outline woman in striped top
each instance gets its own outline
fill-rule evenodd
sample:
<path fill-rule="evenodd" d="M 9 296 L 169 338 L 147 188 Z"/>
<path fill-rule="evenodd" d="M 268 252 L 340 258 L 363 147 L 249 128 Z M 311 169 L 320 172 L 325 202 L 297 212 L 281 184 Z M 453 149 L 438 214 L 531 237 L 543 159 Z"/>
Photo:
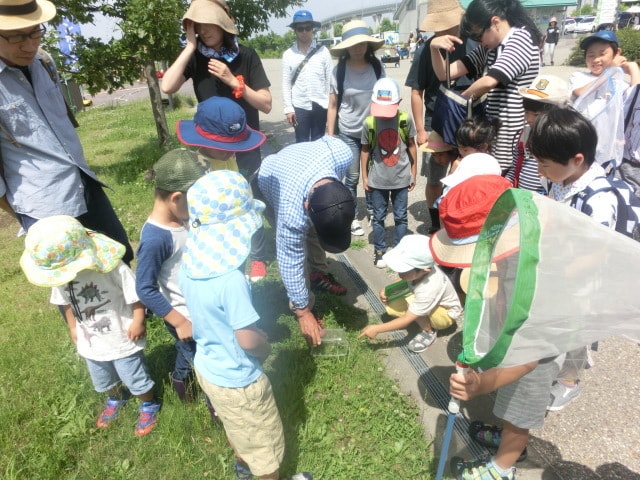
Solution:
<path fill-rule="evenodd" d="M 464 75 L 477 76 L 486 70 L 486 73 L 462 92 L 462 96 L 477 98 L 487 94 L 487 116 L 500 119 L 500 127 L 497 140 L 492 152 L 504 170 L 512 164 L 512 147 L 514 138 L 524 126 L 524 112 L 522 102 L 518 89 L 529 85 L 539 72 L 540 64 L 539 44 L 540 32 L 518 0 L 473 0 L 464 14 L 461 25 L 463 35 L 479 43 L 478 47 L 463 58 L 450 65 L 451 78 L 457 78 Z M 429 46 L 434 54 L 440 49 L 453 51 L 456 44 L 462 43 L 462 39 L 452 35 L 446 35 L 435 38 Z M 446 79 L 445 62 L 441 55 L 431 54 L 432 62 L 438 78 L 442 80 Z"/>

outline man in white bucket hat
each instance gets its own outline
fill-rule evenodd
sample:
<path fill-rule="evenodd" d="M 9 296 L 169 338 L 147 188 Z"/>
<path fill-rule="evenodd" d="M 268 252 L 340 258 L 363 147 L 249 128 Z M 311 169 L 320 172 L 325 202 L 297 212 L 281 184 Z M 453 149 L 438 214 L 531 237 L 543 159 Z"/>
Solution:
<path fill-rule="evenodd" d="M 87 165 L 79 139 L 67 114 L 64 99 L 54 79 L 57 75 L 54 64 L 44 63 L 39 53 L 39 47 L 46 30 L 44 24 L 56 16 L 56 7 L 48 0 L 0 0 L 0 106 L 4 112 L 0 120 L 0 156 L 2 160 L 2 176 L 0 180 L 0 207 L 17 218 L 24 230 L 28 230 L 39 219 L 56 215 L 67 215 L 78 219 L 84 227 L 101 232 L 127 247 L 123 260 L 128 264 L 133 258 L 133 253 L 126 234 L 94 172 Z"/>

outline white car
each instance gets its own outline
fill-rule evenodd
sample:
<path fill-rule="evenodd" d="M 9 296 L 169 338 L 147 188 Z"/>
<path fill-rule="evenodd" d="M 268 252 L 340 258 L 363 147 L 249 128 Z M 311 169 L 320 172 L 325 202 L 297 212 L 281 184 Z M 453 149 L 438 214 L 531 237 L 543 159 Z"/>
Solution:
<path fill-rule="evenodd" d="M 561 30 L 563 35 L 567 35 L 567 34 L 575 32 L 576 22 L 576 18 L 568 18 L 562 21 L 562 23 Z"/>
<path fill-rule="evenodd" d="M 585 17 L 580 20 L 576 23 L 575 30 L 576 33 L 592 33 L 596 31 L 595 17 L 589 16 L 590 17 Z"/>

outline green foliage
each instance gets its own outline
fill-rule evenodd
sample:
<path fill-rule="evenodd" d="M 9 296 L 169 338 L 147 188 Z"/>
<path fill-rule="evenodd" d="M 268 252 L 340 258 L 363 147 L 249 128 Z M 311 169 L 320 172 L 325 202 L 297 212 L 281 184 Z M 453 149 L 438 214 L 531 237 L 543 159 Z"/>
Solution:
<path fill-rule="evenodd" d="M 392 22 L 389 18 L 386 17 L 381 20 L 380 26 L 377 33 L 380 33 L 388 31 L 397 31 L 398 26 L 396 22 Z"/>
<path fill-rule="evenodd" d="M 183 405 L 172 391 L 168 378 L 175 356 L 173 341 L 160 319 L 152 318 L 147 321 L 147 363 L 163 405 L 155 431 L 141 439 L 132 435 L 137 416 L 137 401 L 131 401 L 108 430 L 97 429 L 94 423 L 105 397 L 93 391 L 85 363 L 76 353 L 58 310 L 49 304 L 50 290 L 29 285 L 17 264 L 24 242 L 15 236 L 19 226 L 5 214 L 0 213 L 0 237 L 3 247 L 0 257 L 0 288 L 6 301 L 0 302 L 0 426 L 0 477 L 10 480 L 35 479 L 232 479 L 234 457 L 221 425 L 210 421 L 202 396 L 197 402 Z M 358 331 L 368 320 L 367 313 L 327 294 L 318 294 L 316 304 L 328 327 L 346 327 L 350 350 L 349 356 L 335 359 L 312 358 L 288 305 L 275 260 L 270 263 L 267 280 L 253 286 L 254 302 L 261 318 L 260 327 L 267 331 L 274 351 L 265 364 L 282 416 L 287 445 L 283 476 L 302 470 L 311 471 L 320 479 L 370 478 L 385 479 L 433 478 L 433 463 L 428 443 L 424 438 L 415 403 L 386 376 L 375 349 L 356 337 Z M 92 168 L 110 188 L 107 192 L 134 245 L 153 202 L 153 185 L 143 179 L 145 171 L 165 152 L 155 143 L 155 129 L 148 102 L 142 101 L 91 108 L 79 114 L 79 133 Z M 166 112 L 170 123 L 193 117 L 193 109 L 178 109 Z M 267 252 L 273 259 L 275 242 L 272 228 L 267 228 Z"/>
<path fill-rule="evenodd" d="M 636 61 L 640 60 L 640 31 L 636 31 L 632 29 L 622 29 L 616 32 L 619 42 L 619 46 L 622 50 L 622 54 L 626 57 L 628 61 Z M 584 56 L 584 51 L 579 48 L 579 38 L 573 48 L 565 63 L 567 65 L 581 67 L 586 67 Z"/>
<path fill-rule="evenodd" d="M 291 30 L 282 36 L 270 31 L 267 35 L 258 35 L 242 43 L 256 50 L 261 58 L 281 58 L 283 53 L 295 43 L 296 39 L 295 33 Z"/>
<path fill-rule="evenodd" d="M 569 15 L 574 16 L 596 15 L 596 11 L 594 7 L 590 4 L 586 4 L 582 6 L 573 11 L 573 12 Z"/>
<path fill-rule="evenodd" d="M 336 37 L 340 37 L 342 36 L 343 24 L 337 23 L 333 25 L 333 36 Z"/>

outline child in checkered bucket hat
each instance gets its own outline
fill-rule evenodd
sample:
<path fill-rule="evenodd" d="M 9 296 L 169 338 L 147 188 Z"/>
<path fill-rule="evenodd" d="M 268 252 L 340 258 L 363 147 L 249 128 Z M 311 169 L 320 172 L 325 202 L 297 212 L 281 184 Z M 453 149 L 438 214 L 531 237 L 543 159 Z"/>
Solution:
<path fill-rule="evenodd" d="M 187 194 L 190 228 L 183 260 L 183 268 L 188 278 L 201 279 L 217 277 L 236 269 L 242 265 L 249 254 L 252 236 L 262 225 L 261 213 L 265 210 L 265 203 L 254 199 L 248 183 L 244 177 L 237 172 L 225 170 L 212 171 L 198 180 L 189 190 Z"/>

